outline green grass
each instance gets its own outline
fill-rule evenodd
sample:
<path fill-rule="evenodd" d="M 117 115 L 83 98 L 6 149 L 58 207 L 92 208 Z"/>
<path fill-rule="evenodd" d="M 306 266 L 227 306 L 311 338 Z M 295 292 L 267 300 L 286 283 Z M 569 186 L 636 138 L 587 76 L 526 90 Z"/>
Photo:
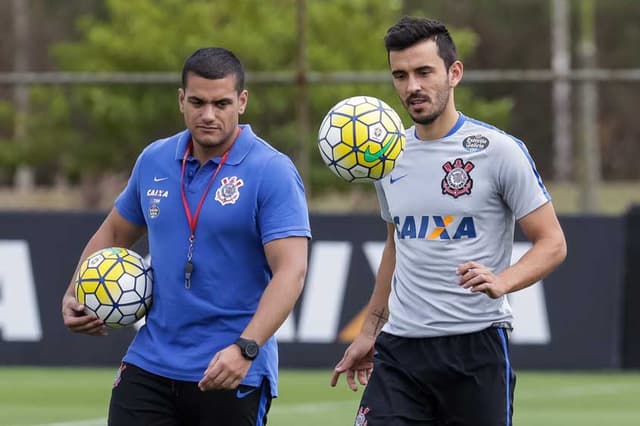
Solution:
<path fill-rule="evenodd" d="M 637 426 L 640 422 L 640 372 L 628 372 L 568 373 L 562 372 L 518 372 L 514 424 L 520 426 L 565 426 L 569 425 L 592 426 Z M 111 384 L 117 369 L 87 369 L 2 367 L 0 371 L 0 426 L 29 426 L 104 426 Z M 274 401 L 269 417 L 269 424 L 277 426 L 310 425 L 352 425 L 360 392 L 354 393 L 347 389 L 342 380 L 338 388 L 329 388 L 330 370 L 322 371 L 283 370 L 281 375 L 280 398 Z"/>

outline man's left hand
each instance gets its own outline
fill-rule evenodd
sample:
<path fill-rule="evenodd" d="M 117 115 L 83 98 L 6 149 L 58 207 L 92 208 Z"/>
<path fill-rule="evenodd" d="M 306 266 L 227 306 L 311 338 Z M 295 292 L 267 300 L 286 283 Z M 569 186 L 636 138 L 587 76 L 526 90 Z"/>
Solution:
<path fill-rule="evenodd" d="M 483 264 L 472 261 L 461 264 L 457 267 L 456 274 L 460 277 L 459 284 L 464 288 L 466 288 L 473 292 L 482 292 L 491 298 L 496 299 L 502 296 L 506 293 L 506 287 L 503 281 Z"/>
<path fill-rule="evenodd" d="M 251 362 L 243 357 L 238 346 L 233 344 L 219 352 L 213 357 L 204 373 L 203 377 L 198 384 L 199 390 L 204 391 L 218 389 L 236 389 L 248 372 Z"/>

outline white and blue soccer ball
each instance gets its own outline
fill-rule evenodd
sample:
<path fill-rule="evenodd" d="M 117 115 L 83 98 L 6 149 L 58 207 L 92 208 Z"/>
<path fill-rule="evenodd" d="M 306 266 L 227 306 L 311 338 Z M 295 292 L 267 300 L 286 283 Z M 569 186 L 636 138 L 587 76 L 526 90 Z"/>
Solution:
<path fill-rule="evenodd" d="M 152 300 L 153 277 L 151 269 L 140 255 L 129 249 L 117 247 L 110 247 L 98 251 L 90 255 L 80 265 L 76 279 L 75 291 L 77 300 L 89 311 L 94 313 L 105 322 L 106 327 L 119 328 L 130 326 L 145 316 L 151 306 Z"/>

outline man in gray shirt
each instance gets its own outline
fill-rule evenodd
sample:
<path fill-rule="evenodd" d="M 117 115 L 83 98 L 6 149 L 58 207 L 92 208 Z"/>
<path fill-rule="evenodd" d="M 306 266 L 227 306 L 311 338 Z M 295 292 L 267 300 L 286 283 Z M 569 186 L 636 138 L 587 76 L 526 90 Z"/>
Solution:
<path fill-rule="evenodd" d="M 566 243 L 549 195 L 523 142 L 494 127 L 470 118 L 456 111 L 453 92 L 463 75 L 463 65 L 457 58 L 455 45 L 444 25 L 430 19 L 405 17 L 388 30 L 385 41 L 394 87 L 415 125 L 408 129 L 405 151 L 391 174 L 375 184 L 383 219 L 387 222 L 388 234 L 363 328 L 335 368 L 331 382 L 334 387 L 340 375 L 345 372 L 348 385 L 356 391 L 356 379 L 366 387 L 356 418 L 356 425 L 463 425 L 484 426 L 511 425 L 515 377 L 509 361 L 508 334 L 513 317 L 506 295 L 535 283 L 555 269 L 566 257 Z M 515 265 L 510 265 L 515 221 L 533 245 Z"/>

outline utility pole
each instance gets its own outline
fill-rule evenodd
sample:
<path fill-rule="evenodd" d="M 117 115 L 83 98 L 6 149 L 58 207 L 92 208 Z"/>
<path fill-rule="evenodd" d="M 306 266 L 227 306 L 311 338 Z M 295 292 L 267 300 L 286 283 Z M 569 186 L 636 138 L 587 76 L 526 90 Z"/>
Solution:
<path fill-rule="evenodd" d="M 569 0 L 551 0 L 551 65 L 554 76 L 552 89 L 553 141 L 553 176 L 555 182 L 566 182 L 571 179 L 573 163 L 572 142 L 571 93 L 571 84 L 568 78 L 571 68 L 570 35 L 570 13 Z"/>
<path fill-rule="evenodd" d="M 580 81 L 579 98 L 579 153 L 580 208 L 583 213 L 596 213 L 598 209 L 598 194 L 601 181 L 601 160 L 599 139 L 598 114 L 598 89 L 596 80 L 586 80 Z M 583 0 L 579 3 L 580 19 L 580 40 L 578 52 L 581 68 L 585 71 L 594 70 L 596 66 L 595 21 L 595 0 Z"/>
<path fill-rule="evenodd" d="M 12 0 L 13 28 L 15 41 L 14 54 L 14 72 L 19 73 L 28 71 L 29 34 L 29 15 L 28 0 Z M 15 141 L 19 145 L 26 143 L 26 124 L 29 111 L 29 90 L 28 85 L 22 84 L 16 84 L 13 93 L 13 101 L 15 109 L 15 113 L 14 128 L 13 132 Z M 22 164 L 17 167 L 14 178 L 14 187 L 19 191 L 27 191 L 33 188 L 35 184 L 34 173 L 33 169 L 25 164 Z"/>

